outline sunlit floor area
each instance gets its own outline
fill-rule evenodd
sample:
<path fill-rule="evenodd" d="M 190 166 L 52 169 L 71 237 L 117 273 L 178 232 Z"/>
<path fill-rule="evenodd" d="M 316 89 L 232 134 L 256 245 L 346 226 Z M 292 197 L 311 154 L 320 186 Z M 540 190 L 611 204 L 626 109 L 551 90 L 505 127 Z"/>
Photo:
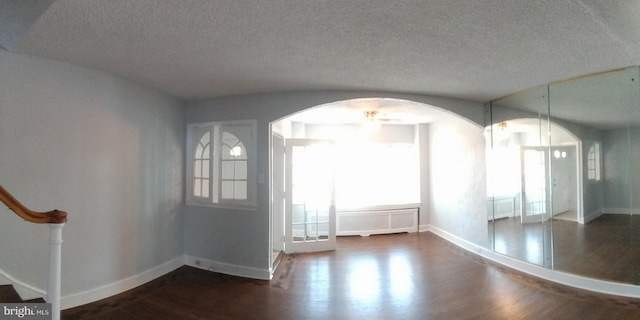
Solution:
<path fill-rule="evenodd" d="M 182 267 L 146 285 L 107 299 L 63 312 L 63 319 L 605 319 L 630 319 L 640 317 L 640 300 L 602 295 L 554 284 L 492 264 L 445 241 L 431 233 L 414 233 L 357 237 L 339 237 L 337 251 L 309 254 L 287 255 L 281 263 L 275 279 L 271 281 L 250 280 L 187 267 Z"/>
<path fill-rule="evenodd" d="M 523 224 L 518 217 L 499 219 L 489 223 L 489 235 L 495 235 L 494 248 L 498 252 L 525 261 L 561 271 L 604 280 L 636 284 L 640 284 L 640 215 L 604 214 L 594 220 L 584 224 L 562 219 L 556 219 L 544 222 Z M 551 248 L 553 241 L 553 255 Z"/>

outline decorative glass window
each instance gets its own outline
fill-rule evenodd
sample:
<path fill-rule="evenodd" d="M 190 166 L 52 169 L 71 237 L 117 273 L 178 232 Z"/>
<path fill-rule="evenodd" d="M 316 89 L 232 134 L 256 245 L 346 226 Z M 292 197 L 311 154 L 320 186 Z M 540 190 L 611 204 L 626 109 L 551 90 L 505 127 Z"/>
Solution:
<path fill-rule="evenodd" d="M 234 199 L 243 200 L 247 199 L 247 153 L 244 144 L 234 135 L 227 132 L 222 132 L 222 145 L 221 164 L 222 168 L 221 187 L 221 199 Z"/>
<path fill-rule="evenodd" d="M 256 180 L 256 143 L 255 138 L 256 120 L 239 121 L 217 122 L 188 125 L 187 132 L 188 147 L 187 152 L 188 174 L 186 203 L 191 204 L 200 204 L 233 207 L 255 207 Z"/>
<path fill-rule="evenodd" d="M 587 176 L 588 180 L 593 180 L 598 181 L 601 179 L 600 170 L 600 142 L 593 142 L 593 144 L 590 148 L 587 155 Z"/>
<path fill-rule="evenodd" d="M 210 166 L 211 152 L 210 140 L 211 132 L 207 130 L 201 137 L 198 142 L 194 156 L 194 165 L 193 178 L 194 182 L 193 191 L 193 197 L 209 198 L 209 189 L 211 176 L 210 175 Z"/>
<path fill-rule="evenodd" d="M 382 143 L 352 144 L 337 144 L 337 152 L 343 160 L 336 162 L 336 178 L 335 182 L 336 194 L 336 204 L 342 208 L 359 208 L 379 205 L 408 204 L 420 202 L 419 165 L 417 151 L 412 144 L 400 143 Z"/>

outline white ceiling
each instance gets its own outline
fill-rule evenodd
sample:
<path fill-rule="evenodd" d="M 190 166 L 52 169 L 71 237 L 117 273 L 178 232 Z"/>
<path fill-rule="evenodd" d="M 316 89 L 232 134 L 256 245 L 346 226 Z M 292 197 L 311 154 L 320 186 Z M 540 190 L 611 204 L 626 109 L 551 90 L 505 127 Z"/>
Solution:
<path fill-rule="evenodd" d="M 225 95 L 298 90 L 368 90 L 419 93 L 486 101 L 541 84 L 573 76 L 621 67 L 640 64 L 640 1 L 625 0 L 602 2 L 594 0 L 552 1 L 531 1 L 477 0 L 473 1 L 425 0 L 406 1 L 370 0 L 353 1 L 337 0 L 272 0 L 266 1 L 216 0 L 0 0 L 0 44 L 8 51 L 57 59 L 110 72 L 157 88 L 182 100 L 189 101 Z"/>

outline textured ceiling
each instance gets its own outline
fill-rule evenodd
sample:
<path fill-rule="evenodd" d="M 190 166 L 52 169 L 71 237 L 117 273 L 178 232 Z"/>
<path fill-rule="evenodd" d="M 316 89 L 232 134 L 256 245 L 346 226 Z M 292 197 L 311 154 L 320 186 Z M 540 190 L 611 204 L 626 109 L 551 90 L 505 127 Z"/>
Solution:
<path fill-rule="evenodd" d="M 541 84 L 582 74 L 640 64 L 640 2 L 628 0 L 602 3 L 595 0 L 569 1 L 531 1 L 477 0 L 473 1 L 425 0 L 408 1 L 368 0 L 356 1 L 334 0 L 276 0 L 262 1 L 216 0 L 56 0 L 1 0 L 0 44 L 10 51 L 62 60 L 110 72 L 157 88 L 180 99 L 188 101 L 225 95 L 298 90 L 369 90 L 420 93 L 485 101 Z"/>

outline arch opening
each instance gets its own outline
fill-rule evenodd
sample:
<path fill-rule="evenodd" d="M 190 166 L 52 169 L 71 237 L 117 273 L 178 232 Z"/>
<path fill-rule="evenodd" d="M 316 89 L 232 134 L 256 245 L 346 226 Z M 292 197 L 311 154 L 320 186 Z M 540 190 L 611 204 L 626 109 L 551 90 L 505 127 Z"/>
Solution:
<path fill-rule="evenodd" d="M 283 248 L 281 241 L 286 222 L 281 219 L 286 206 L 281 189 L 286 189 L 280 153 L 288 139 L 305 139 L 328 140 L 335 143 L 336 165 L 335 205 L 338 212 L 338 236 L 346 220 L 340 220 L 340 213 L 371 212 L 415 209 L 415 215 L 396 218 L 410 222 L 400 228 L 400 232 L 416 232 L 433 224 L 486 247 L 486 211 L 479 204 L 486 201 L 486 191 L 484 187 L 484 142 L 481 125 L 450 111 L 424 103 L 401 99 L 381 98 L 358 98 L 324 104 L 301 111 L 271 123 L 271 214 L 272 262 Z M 475 207 L 471 218 L 463 216 L 458 198 L 470 200 L 462 206 Z M 380 228 L 368 228 L 367 231 L 356 231 L 352 234 L 368 235 L 368 231 Z M 398 230 L 376 230 L 372 233 L 385 233 Z M 375 223 L 363 219 L 358 220 L 364 225 Z M 461 225 L 459 219 L 470 220 Z M 375 219 L 375 213 L 366 218 Z M 470 223 L 474 219 L 478 219 L 478 223 Z"/>

